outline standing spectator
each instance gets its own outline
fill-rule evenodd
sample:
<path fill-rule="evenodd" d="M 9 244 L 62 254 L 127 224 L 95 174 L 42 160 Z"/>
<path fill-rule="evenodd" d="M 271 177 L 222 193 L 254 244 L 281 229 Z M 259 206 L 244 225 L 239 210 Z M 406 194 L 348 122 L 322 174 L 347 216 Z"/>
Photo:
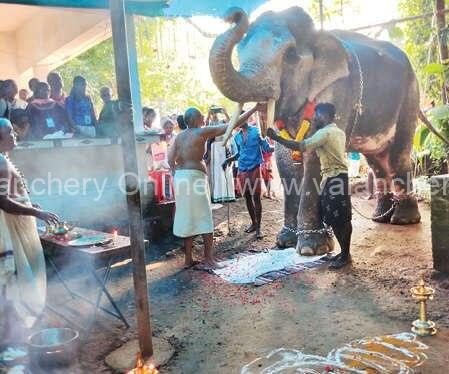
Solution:
<path fill-rule="evenodd" d="M 31 126 L 26 110 L 22 109 L 13 109 L 11 112 L 10 120 L 13 126 L 14 131 L 16 135 L 17 140 L 21 141 L 28 140 L 31 134 L 30 129 Z"/>
<path fill-rule="evenodd" d="M 38 85 L 36 93 L 36 98 L 28 105 L 27 114 L 31 124 L 31 136 L 35 139 L 41 139 L 47 135 L 61 130 L 65 132 L 69 130 L 68 121 L 64 108 L 53 100 L 49 98 L 50 93 L 50 89 L 47 83 L 41 81 Z"/>
<path fill-rule="evenodd" d="M 274 192 L 272 192 L 271 187 L 271 181 L 273 180 L 272 163 L 272 158 L 273 152 L 269 151 L 267 152 L 263 152 L 263 163 L 261 169 L 261 174 L 266 188 L 266 192 L 264 193 L 264 197 L 270 199 L 274 198 Z"/>
<path fill-rule="evenodd" d="M 214 137 L 207 140 L 206 147 L 206 151 L 204 157 L 206 164 L 210 184 L 211 196 L 213 202 L 220 202 L 233 200 L 236 199 L 234 195 L 228 197 L 226 191 L 228 188 L 232 193 L 234 186 L 228 185 L 232 178 L 226 178 L 226 172 L 221 168 L 222 162 L 231 154 L 227 148 L 223 147 L 222 138 L 218 139 Z M 213 105 L 209 107 L 208 116 L 206 122 L 206 126 L 219 126 L 229 122 L 229 117 L 225 108 L 223 108 Z M 218 118 L 220 114 L 222 118 Z M 217 140 L 219 144 L 215 144 Z"/>
<path fill-rule="evenodd" d="M 164 132 L 164 139 L 167 143 L 167 146 L 170 147 L 173 143 L 177 134 L 174 131 L 175 125 L 173 121 L 172 121 L 170 117 L 163 117 L 161 120 L 161 126 Z"/>
<path fill-rule="evenodd" d="M 65 93 L 63 90 L 63 84 L 62 79 L 59 73 L 55 71 L 54 72 L 50 72 L 47 76 L 47 83 L 49 84 L 50 88 L 50 98 L 54 100 L 57 103 L 63 106 L 65 105 L 65 101 L 66 97 Z"/>
<path fill-rule="evenodd" d="M 223 168 L 229 166 L 234 160 L 238 160 L 238 179 L 239 187 L 245 198 L 247 207 L 251 220 L 251 225 L 244 231 L 247 233 L 256 232 L 257 239 L 262 239 L 263 235 L 261 231 L 262 205 L 261 200 L 261 166 L 263 162 L 262 152 L 273 152 L 274 148 L 269 143 L 267 139 L 262 139 L 260 131 L 257 126 L 250 125 L 246 122 L 237 133 L 234 137 L 238 152 L 224 161 Z M 263 107 L 259 104 L 253 109 L 247 113 L 253 114 L 257 109 L 262 115 L 265 110 L 259 110 Z"/>
<path fill-rule="evenodd" d="M 16 109 L 20 109 L 24 110 L 26 109 L 28 104 L 27 100 L 28 96 L 28 91 L 25 89 L 20 89 L 19 92 L 18 96 L 14 101 L 12 108 L 13 110 Z"/>
<path fill-rule="evenodd" d="M 8 80 L 3 81 L 1 89 L 0 98 L 0 117 L 10 118 L 11 111 L 13 108 L 14 102 L 18 93 L 17 85 L 14 80 L 10 79 L 6 79 Z"/>
<path fill-rule="evenodd" d="M 110 87 L 102 87 L 100 90 L 100 96 L 103 102 L 103 107 L 99 115 L 98 124 L 98 133 L 100 136 L 111 137 L 115 137 L 119 135 L 118 126 L 118 114 L 119 112 L 118 103 L 116 100 L 112 100 L 112 93 Z"/>
<path fill-rule="evenodd" d="M 187 127 L 187 126 L 184 120 L 184 116 L 183 115 L 179 115 L 176 117 L 176 121 L 178 125 L 180 131 L 184 131 Z"/>
<path fill-rule="evenodd" d="M 4 80 L 0 80 L 0 118 L 7 118 L 8 114 L 7 108 L 8 110 L 8 108 L 6 100 L 4 97 Z"/>
<path fill-rule="evenodd" d="M 234 160 L 238 160 L 239 164 L 237 177 L 240 190 L 245 198 L 248 211 L 251 221 L 251 225 L 245 229 L 245 233 L 256 232 L 256 239 L 262 239 L 263 235 L 261 231 L 262 211 L 262 202 L 260 197 L 262 186 L 261 166 L 263 162 L 262 152 L 273 152 L 275 148 L 270 145 L 267 139 L 262 139 L 258 126 L 249 125 L 247 121 L 237 133 L 234 137 L 238 152 L 224 161 L 223 168 L 229 166 Z M 263 107 L 259 103 L 255 108 L 246 113 L 250 115 L 259 109 L 259 114 L 264 114 Z"/>
<path fill-rule="evenodd" d="M 156 117 L 156 113 L 154 109 L 149 107 L 143 107 L 142 109 L 143 115 L 143 119 L 144 129 L 146 130 L 151 129 L 154 121 Z"/>
<path fill-rule="evenodd" d="M 212 126 L 217 126 L 226 123 L 228 123 L 230 120 L 229 116 L 225 108 L 217 107 L 219 106 L 212 105 L 209 109 L 207 121 L 207 125 Z M 224 119 L 220 119 L 218 115 L 221 114 L 224 116 Z"/>
<path fill-rule="evenodd" d="M 72 128 L 75 128 L 77 133 L 83 136 L 92 137 L 96 137 L 96 132 L 97 120 L 95 110 L 91 98 L 86 94 L 87 83 L 84 77 L 80 76 L 76 76 L 73 81 L 73 86 L 70 94 L 66 99 L 66 109 L 69 122 Z"/>
<path fill-rule="evenodd" d="M 29 97 L 28 97 L 27 101 L 30 102 L 35 99 L 35 95 L 37 90 L 37 85 L 38 85 L 40 81 L 36 78 L 31 78 L 28 83 L 28 86 L 32 93 L 33 94 Z"/>
<path fill-rule="evenodd" d="M 22 101 L 27 102 L 28 102 L 29 93 L 27 89 L 20 89 L 19 92 L 19 97 Z"/>

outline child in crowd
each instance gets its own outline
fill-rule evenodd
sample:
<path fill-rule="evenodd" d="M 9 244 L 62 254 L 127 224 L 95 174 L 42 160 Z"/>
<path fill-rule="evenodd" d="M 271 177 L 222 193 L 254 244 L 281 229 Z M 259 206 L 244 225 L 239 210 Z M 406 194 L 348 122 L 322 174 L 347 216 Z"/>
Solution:
<path fill-rule="evenodd" d="M 263 162 L 261 166 L 261 175 L 265 185 L 266 189 L 265 193 L 263 195 L 264 198 L 273 199 L 274 195 L 274 193 L 271 189 L 271 181 L 273 180 L 272 165 L 272 158 L 273 154 L 272 150 L 267 152 L 262 152 L 263 160 Z M 268 142 L 272 145 L 272 140 Z"/>

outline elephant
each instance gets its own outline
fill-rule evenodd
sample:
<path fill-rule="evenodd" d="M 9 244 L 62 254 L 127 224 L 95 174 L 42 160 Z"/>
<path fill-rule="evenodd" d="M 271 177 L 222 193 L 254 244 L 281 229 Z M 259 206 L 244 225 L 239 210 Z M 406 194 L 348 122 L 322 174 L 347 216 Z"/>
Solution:
<path fill-rule="evenodd" d="M 412 140 L 420 111 L 419 102 L 419 89 L 416 76 L 407 55 L 392 43 L 372 39 L 358 33 L 340 30 L 332 31 L 316 30 L 312 19 L 301 7 L 292 7 L 280 12 L 265 12 L 250 24 L 247 15 L 239 8 L 230 8 L 224 18 L 233 26 L 216 38 L 210 50 L 209 63 L 212 79 L 223 95 L 239 104 L 239 110 L 246 102 L 268 102 L 267 120 L 263 127 L 272 126 L 275 120 L 283 120 L 293 139 L 307 102 L 332 102 L 337 110 L 336 124 L 346 132 L 348 150 L 360 152 L 365 156 L 376 177 L 376 189 L 377 205 L 372 217 L 377 222 L 397 224 L 415 224 L 421 220 L 416 197 L 412 194 L 411 157 Z M 319 160 L 314 153 L 304 155 L 303 163 L 292 162 L 290 151 L 277 143 L 275 153 L 284 192 L 284 226 L 277 236 L 277 243 L 279 247 L 296 246 L 300 254 L 307 255 L 325 254 L 333 249 L 333 240 L 321 221 L 319 211 Z M 234 68 L 232 52 L 237 45 L 239 69 Z"/>

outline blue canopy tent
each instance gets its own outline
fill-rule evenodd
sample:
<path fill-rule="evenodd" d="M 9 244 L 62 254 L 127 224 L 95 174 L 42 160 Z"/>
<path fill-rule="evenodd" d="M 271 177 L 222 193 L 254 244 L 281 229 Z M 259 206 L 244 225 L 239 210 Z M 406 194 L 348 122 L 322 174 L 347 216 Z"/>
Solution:
<path fill-rule="evenodd" d="M 128 14 L 133 14 L 152 17 L 156 16 L 167 17 L 189 17 L 199 15 L 221 16 L 227 8 L 238 6 L 248 13 L 250 13 L 267 0 L 125 0 L 125 9 Z M 97 9 L 109 9 L 110 4 L 110 0 L 5 0 L 0 0 L 1 3 L 28 5 L 52 7 L 78 8 Z"/>
<path fill-rule="evenodd" d="M 133 19 L 129 15 L 138 15 L 154 17 L 189 17 L 199 15 L 222 16 L 227 9 L 234 6 L 242 7 L 248 14 L 268 0 L 0 0 L 0 3 L 35 6 L 98 9 L 110 9 L 115 61 L 118 97 L 124 109 L 121 118 L 121 130 L 128 211 L 130 226 L 131 253 L 133 265 L 133 274 L 139 343 L 142 355 L 146 358 L 153 356 L 152 336 L 150 320 L 149 302 L 145 262 L 144 230 L 142 216 L 140 191 L 135 177 L 138 173 L 138 168 L 133 120 L 132 81 L 136 79 L 137 65 L 136 58 L 130 58 L 131 53 L 135 52 L 134 28 Z"/>

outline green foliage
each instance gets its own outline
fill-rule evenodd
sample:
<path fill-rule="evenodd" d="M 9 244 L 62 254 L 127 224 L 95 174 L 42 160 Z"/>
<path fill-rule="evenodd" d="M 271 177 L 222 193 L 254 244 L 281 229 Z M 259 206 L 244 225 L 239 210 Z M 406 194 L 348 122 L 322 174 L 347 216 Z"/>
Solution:
<path fill-rule="evenodd" d="M 442 160 L 446 160 L 448 156 L 449 148 L 445 143 L 434 135 L 428 135 L 423 139 L 423 148 L 430 150 L 430 155 L 433 160 L 437 161 Z M 449 106 L 445 105 L 434 108 L 429 113 L 429 118 L 434 126 L 439 131 L 447 138 L 449 138 Z"/>
<path fill-rule="evenodd" d="M 108 86 L 115 89 L 115 70 L 113 50 L 112 40 L 108 39 L 75 58 L 57 69 L 61 73 L 64 83 L 65 89 L 68 95 L 72 86 L 73 78 L 78 75 L 85 77 L 88 83 L 88 90 L 97 107 L 100 105 L 100 101 L 99 92 L 101 87 Z"/>
<path fill-rule="evenodd" d="M 142 105 L 158 108 L 162 116 L 177 112 L 183 112 L 188 106 L 195 106 L 204 111 L 212 104 L 229 107 L 231 102 L 223 97 L 216 88 L 206 87 L 206 85 L 193 68 L 198 62 L 194 58 L 186 60 L 181 59 L 176 55 L 177 51 L 169 48 L 158 48 L 163 44 L 161 33 L 163 28 L 176 26 L 177 20 L 170 19 L 137 17 L 135 21 L 136 27 L 136 39 L 138 59 L 138 65 L 141 88 Z M 99 89 L 106 85 L 115 88 L 115 73 L 112 40 L 108 39 L 65 64 L 58 69 L 62 74 L 67 92 L 71 89 L 73 77 L 77 75 L 82 75 L 88 80 L 90 92 L 98 109 L 100 105 Z M 203 61 L 207 61 L 208 55 L 207 42 L 192 46 Z"/>
<path fill-rule="evenodd" d="M 431 172 L 438 174 L 442 174 L 444 164 L 447 162 L 448 158 L 449 147 L 437 137 L 425 126 L 421 124 L 416 129 L 413 141 L 413 157 L 415 161 L 416 168 L 420 170 L 421 174 L 427 174 Z M 445 105 L 434 108 L 428 112 L 429 119 L 435 128 L 444 136 L 448 139 L 449 131 L 449 106 Z M 428 166 L 430 170 L 427 169 Z"/>
<path fill-rule="evenodd" d="M 403 30 L 403 39 L 404 49 L 408 55 L 415 69 L 423 93 L 430 99 L 441 101 L 441 89 L 443 77 L 448 78 L 447 71 L 440 65 L 437 39 L 436 34 L 436 29 L 432 23 L 432 17 L 428 17 L 397 25 Z M 434 0 L 400 0 L 398 6 L 401 17 L 416 16 L 434 11 Z M 446 4 L 449 5 L 449 0 L 446 0 Z"/>
<path fill-rule="evenodd" d="M 323 0 L 323 18 L 325 22 L 335 17 L 343 16 L 345 8 L 350 7 L 355 7 L 354 0 Z M 319 1 L 313 1 L 310 5 L 310 12 L 313 18 L 317 21 L 317 25 L 320 18 L 320 10 Z"/>

